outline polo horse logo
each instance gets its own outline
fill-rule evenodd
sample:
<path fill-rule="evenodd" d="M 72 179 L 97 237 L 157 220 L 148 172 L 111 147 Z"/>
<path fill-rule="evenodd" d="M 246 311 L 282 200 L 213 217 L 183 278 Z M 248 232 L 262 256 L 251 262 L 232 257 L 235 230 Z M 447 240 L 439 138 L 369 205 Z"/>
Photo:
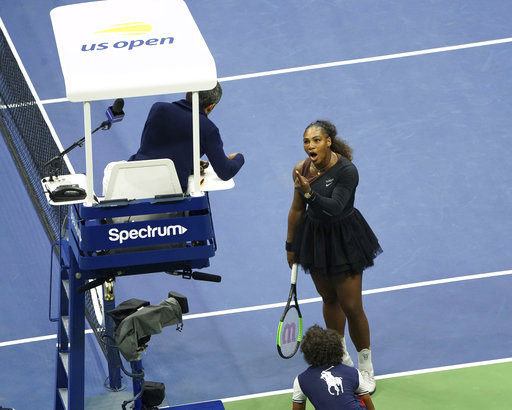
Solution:
<path fill-rule="evenodd" d="M 339 377 L 333 376 L 331 372 L 329 371 L 332 367 L 321 372 L 321 379 L 325 381 L 327 385 L 329 393 L 332 395 L 339 395 L 339 394 L 344 392 L 343 387 L 342 381 L 342 377 Z M 331 390 L 334 389 L 334 392 Z"/>

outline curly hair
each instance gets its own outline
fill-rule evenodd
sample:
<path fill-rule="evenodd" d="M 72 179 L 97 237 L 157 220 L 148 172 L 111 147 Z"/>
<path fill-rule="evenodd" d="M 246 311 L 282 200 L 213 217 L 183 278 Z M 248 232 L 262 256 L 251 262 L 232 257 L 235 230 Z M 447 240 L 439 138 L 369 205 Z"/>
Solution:
<path fill-rule="evenodd" d="M 327 136 L 331 138 L 331 149 L 332 151 L 341 155 L 350 160 L 352 160 L 353 156 L 353 149 L 349 146 L 347 142 L 337 137 L 337 129 L 334 124 L 326 120 L 317 120 L 308 125 L 305 130 L 304 133 L 311 127 L 315 127 L 323 129 Z"/>
<path fill-rule="evenodd" d="M 303 338 L 301 345 L 301 352 L 303 353 L 305 361 L 312 366 L 321 366 L 334 365 L 342 363 L 342 358 L 344 352 L 340 335 L 335 330 L 329 329 L 324 329 L 317 325 L 312 325 L 307 331 Z"/>

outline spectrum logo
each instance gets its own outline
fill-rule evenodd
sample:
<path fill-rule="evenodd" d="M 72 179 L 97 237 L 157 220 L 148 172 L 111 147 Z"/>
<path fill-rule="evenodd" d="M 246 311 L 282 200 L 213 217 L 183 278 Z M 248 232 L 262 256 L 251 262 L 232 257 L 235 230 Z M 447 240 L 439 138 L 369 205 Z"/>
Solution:
<path fill-rule="evenodd" d="M 174 44 L 174 37 L 162 37 L 160 38 L 152 38 L 145 40 L 140 39 L 128 41 L 123 40 L 110 42 L 106 42 L 86 44 L 82 45 L 81 51 L 85 52 L 106 50 L 110 48 L 132 50 L 139 47 L 166 45 Z M 114 25 L 102 30 L 96 31 L 95 34 L 111 34 L 128 36 L 141 35 L 148 35 L 152 30 L 152 25 L 141 22 L 134 22 L 122 24 Z"/>
<path fill-rule="evenodd" d="M 128 240 L 133 240 L 151 238 L 183 235 L 188 229 L 180 225 L 174 225 L 153 227 L 148 225 L 139 229 L 121 230 L 117 228 L 112 228 L 108 231 L 109 235 L 108 239 L 113 242 L 118 242 L 121 244 Z"/>

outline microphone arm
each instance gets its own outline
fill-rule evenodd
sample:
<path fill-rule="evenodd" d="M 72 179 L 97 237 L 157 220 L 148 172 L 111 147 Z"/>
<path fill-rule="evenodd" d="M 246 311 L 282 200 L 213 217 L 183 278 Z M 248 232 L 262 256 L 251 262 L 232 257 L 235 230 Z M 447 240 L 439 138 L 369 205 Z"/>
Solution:
<path fill-rule="evenodd" d="M 121 121 L 124 117 L 123 106 L 124 108 L 124 100 L 121 98 L 117 98 L 114 102 L 112 106 L 108 107 L 106 112 L 107 120 L 101 123 L 99 127 L 98 127 L 90 133 L 93 134 L 100 129 L 105 130 L 109 130 L 111 127 L 113 122 L 117 122 Z M 52 158 L 44 164 L 44 167 L 51 166 L 51 174 L 56 174 L 57 176 L 62 167 L 62 159 L 64 155 L 65 155 L 78 146 L 82 146 L 86 138 L 84 137 L 77 141 L 65 150 Z M 51 176 L 49 181 L 53 181 L 53 176 Z"/>
<path fill-rule="evenodd" d="M 72 145 L 63 151 L 52 158 L 44 164 L 44 167 L 50 166 L 52 173 L 58 173 L 62 166 L 62 158 L 68 153 L 78 146 L 82 147 L 85 140 L 85 137 L 82 138 L 73 143 Z M 110 130 L 112 123 L 107 120 L 100 124 L 96 129 L 90 133 L 93 134 L 100 129 L 105 130 Z"/>

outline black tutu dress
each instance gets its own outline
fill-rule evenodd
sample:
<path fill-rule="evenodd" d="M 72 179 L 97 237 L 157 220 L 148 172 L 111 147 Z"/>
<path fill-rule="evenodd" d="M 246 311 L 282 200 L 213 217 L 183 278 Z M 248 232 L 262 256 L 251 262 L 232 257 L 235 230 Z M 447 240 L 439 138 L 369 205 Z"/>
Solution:
<path fill-rule="evenodd" d="M 313 269 L 317 272 L 329 275 L 342 274 L 347 275 L 360 273 L 368 267 L 373 266 L 373 261 L 382 251 L 376 236 L 362 215 L 354 206 L 355 191 L 358 183 L 358 175 L 356 167 L 346 158 L 338 155 L 338 162 L 321 175 L 312 176 L 309 171 L 311 161 L 308 157 L 304 162 L 302 173 L 309 181 L 312 190 L 310 199 L 302 197 L 307 205 L 307 209 L 296 228 L 292 244 L 292 249 L 295 253 L 295 259 L 303 268 L 307 272 Z"/>

